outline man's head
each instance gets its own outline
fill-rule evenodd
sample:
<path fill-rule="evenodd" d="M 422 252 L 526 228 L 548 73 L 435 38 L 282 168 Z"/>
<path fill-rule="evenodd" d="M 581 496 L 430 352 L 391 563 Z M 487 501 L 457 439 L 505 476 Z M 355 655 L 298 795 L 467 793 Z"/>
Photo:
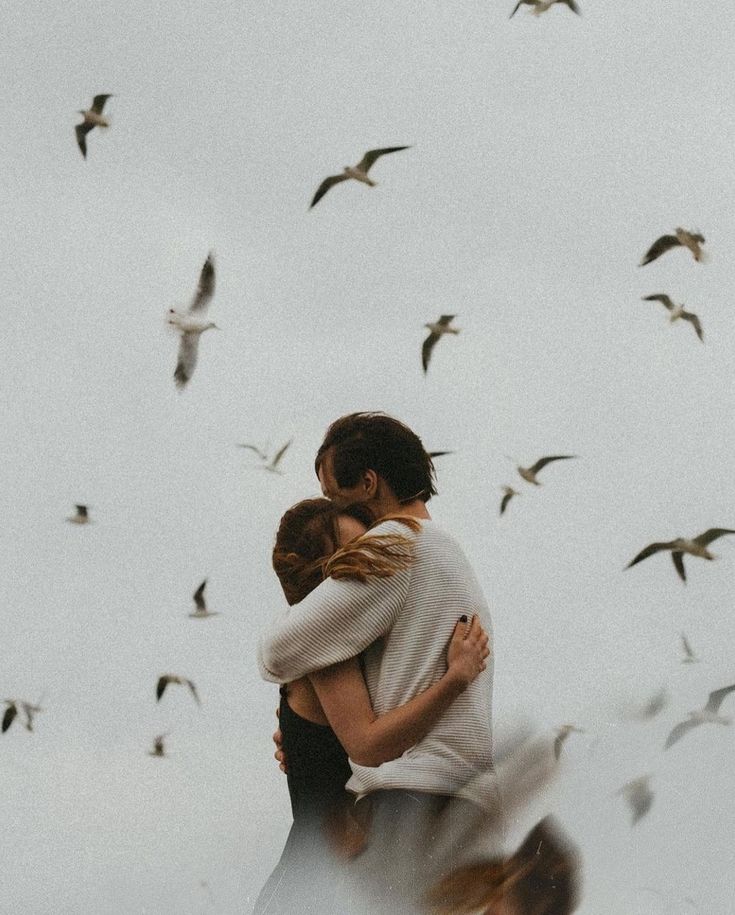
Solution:
<path fill-rule="evenodd" d="M 425 503 L 436 493 L 433 463 L 416 434 L 401 422 L 385 414 L 376 412 L 362 412 L 347 415 L 337 420 L 329 427 L 315 460 L 315 467 L 324 495 L 340 506 L 358 502 L 381 503 L 391 499 L 403 506 L 418 500 Z"/>

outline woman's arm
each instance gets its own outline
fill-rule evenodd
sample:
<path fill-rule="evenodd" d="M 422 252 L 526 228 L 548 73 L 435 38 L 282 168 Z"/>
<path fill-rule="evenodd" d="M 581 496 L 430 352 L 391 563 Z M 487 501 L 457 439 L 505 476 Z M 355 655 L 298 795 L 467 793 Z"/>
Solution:
<path fill-rule="evenodd" d="M 405 704 L 378 717 L 373 710 L 358 660 L 353 658 L 309 675 L 328 720 L 351 760 L 359 765 L 375 766 L 398 757 L 426 735 L 454 701 L 485 667 L 485 659 L 489 653 L 487 635 L 476 618 L 469 624 L 466 619 L 458 622 L 448 646 L 447 656 L 448 670 L 441 679 Z"/>

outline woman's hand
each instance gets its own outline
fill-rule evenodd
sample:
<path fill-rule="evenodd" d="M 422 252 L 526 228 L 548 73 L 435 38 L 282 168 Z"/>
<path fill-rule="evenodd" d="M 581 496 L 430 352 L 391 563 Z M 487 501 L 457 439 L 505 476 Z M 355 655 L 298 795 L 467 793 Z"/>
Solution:
<path fill-rule="evenodd" d="M 283 736 L 280 727 L 273 733 L 272 738 L 276 746 L 276 752 L 274 753 L 274 757 L 279 763 L 279 768 L 284 774 L 287 771 L 285 754 L 282 748 Z M 280 718 L 280 709 L 276 708 L 276 716 Z"/>
<path fill-rule="evenodd" d="M 486 667 L 486 659 L 490 654 L 488 634 L 481 625 L 476 614 L 470 624 L 465 617 L 461 618 L 456 625 L 448 646 L 447 655 L 448 674 L 456 678 L 464 686 L 469 685 Z"/>

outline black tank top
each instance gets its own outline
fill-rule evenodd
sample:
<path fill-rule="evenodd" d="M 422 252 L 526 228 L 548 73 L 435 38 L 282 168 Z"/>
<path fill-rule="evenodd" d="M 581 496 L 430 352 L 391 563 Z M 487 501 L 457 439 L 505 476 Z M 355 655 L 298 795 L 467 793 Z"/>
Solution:
<path fill-rule="evenodd" d="M 283 750 L 286 755 L 288 787 L 294 821 L 309 819 L 315 816 L 322 818 L 353 797 L 343 787 L 352 774 L 347 755 L 330 726 L 310 722 L 292 710 L 288 702 L 285 686 L 281 686 L 280 715 L 280 727 L 283 737 Z"/>

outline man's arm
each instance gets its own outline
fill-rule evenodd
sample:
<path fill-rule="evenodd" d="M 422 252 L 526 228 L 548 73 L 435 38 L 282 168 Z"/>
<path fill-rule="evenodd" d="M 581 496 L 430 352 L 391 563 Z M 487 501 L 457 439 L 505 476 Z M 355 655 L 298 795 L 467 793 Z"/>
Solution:
<path fill-rule="evenodd" d="M 298 604 L 292 607 L 270 625 L 260 640 L 258 651 L 258 661 L 262 678 L 274 682 L 287 682 L 356 656 L 392 628 L 397 613 L 404 603 L 410 579 L 410 568 L 386 578 L 371 578 L 364 582 L 327 579 Z"/>

